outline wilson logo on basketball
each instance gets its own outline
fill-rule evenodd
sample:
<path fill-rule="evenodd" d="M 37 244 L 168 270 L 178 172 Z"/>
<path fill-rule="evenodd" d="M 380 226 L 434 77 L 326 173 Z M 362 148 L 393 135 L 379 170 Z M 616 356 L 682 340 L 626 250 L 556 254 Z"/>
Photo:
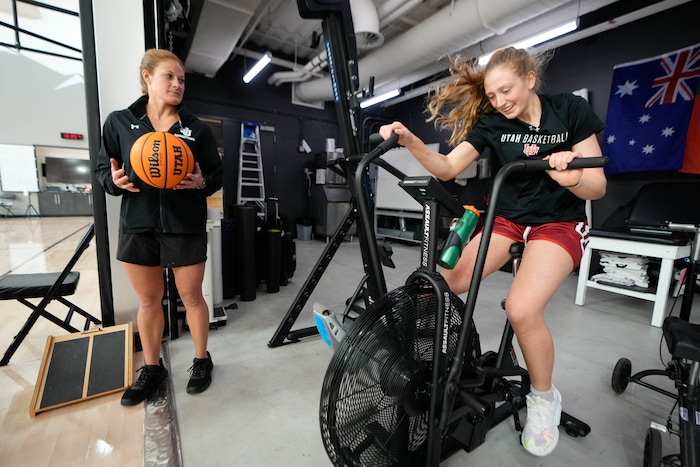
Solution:
<path fill-rule="evenodd" d="M 149 164 L 149 173 L 150 177 L 155 178 L 161 178 L 161 173 L 159 165 L 160 163 L 160 152 L 161 140 L 153 140 L 153 145 L 151 151 L 151 155 L 148 160 Z"/>
<path fill-rule="evenodd" d="M 175 187 L 186 175 L 194 170 L 194 158 L 190 148 L 184 141 L 172 134 L 165 132 L 152 132 L 141 136 L 133 145 L 130 152 L 130 161 L 132 168 L 139 179 L 147 184 L 156 188 L 166 189 Z"/>

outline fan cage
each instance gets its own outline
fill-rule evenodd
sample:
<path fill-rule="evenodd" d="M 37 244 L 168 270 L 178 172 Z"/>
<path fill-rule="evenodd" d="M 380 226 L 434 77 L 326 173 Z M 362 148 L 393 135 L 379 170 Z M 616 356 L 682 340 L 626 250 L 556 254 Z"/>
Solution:
<path fill-rule="evenodd" d="M 335 466 L 405 466 L 420 456 L 428 434 L 428 409 L 431 392 L 430 384 L 434 358 L 434 343 L 438 304 L 435 291 L 428 283 L 414 282 L 387 293 L 361 314 L 332 357 L 323 382 L 320 406 L 320 420 L 322 439 L 329 458 Z M 446 316 L 448 339 L 447 351 L 448 363 L 453 359 L 464 313 L 464 303 L 453 295 L 450 308 Z M 478 356 L 480 349 L 472 349 L 472 354 Z"/>

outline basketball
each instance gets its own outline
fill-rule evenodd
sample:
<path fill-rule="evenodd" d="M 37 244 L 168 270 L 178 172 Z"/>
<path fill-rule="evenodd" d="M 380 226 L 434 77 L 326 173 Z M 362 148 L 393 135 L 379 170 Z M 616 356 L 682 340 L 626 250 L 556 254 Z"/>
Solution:
<path fill-rule="evenodd" d="M 130 162 L 134 172 L 140 180 L 153 187 L 163 189 L 174 188 L 188 173 L 192 173 L 194 169 L 194 158 L 190 148 L 183 140 L 168 132 L 151 132 L 139 137 L 130 150 Z"/>

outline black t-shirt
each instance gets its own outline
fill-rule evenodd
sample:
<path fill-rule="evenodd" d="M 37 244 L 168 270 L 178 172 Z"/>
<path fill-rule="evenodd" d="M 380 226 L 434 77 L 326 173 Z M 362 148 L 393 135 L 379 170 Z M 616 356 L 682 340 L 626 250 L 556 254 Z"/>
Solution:
<path fill-rule="evenodd" d="M 539 95 L 542 107 L 541 126 L 537 128 L 517 119 L 511 120 L 498 113 L 483 114 L 466 138 L 481 154 L 487 146 L 491 151 L 492 173 L 496 173 L 502 166 L 510 162 L 527 159 L 541 159 L 554 152 L 571 150 L 572 146 L 603 130 L 604 125 L 583 98 L 571 94 Z M 585 202 L 554 181 L 543 171 L 511 174 L 504 184 L 497 210 L 497 214 L 517 223 L 525 225 L 539 225 L 550 222 L 585 221 Z"/>

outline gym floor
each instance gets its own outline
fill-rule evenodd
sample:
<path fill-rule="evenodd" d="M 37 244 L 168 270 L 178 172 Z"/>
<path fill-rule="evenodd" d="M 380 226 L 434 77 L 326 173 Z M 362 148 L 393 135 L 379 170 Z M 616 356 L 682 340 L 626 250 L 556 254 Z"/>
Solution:
<path fill-rule="evenodd" d="M 178 339 L 166 341 L 174 406 L 183 466 L 266 466 L 309 467 L 330 465 L 322 444 L 318 419 L 320 386 L 333 351 L 317 336 L 272 349 L 268 344 L 325 246 L 323 240 L 297 241 L 297 269 L 290 283 L 271 295 L 260 285 L 255 301 L 228 300 L 238 306 L 227 311 L 226 324 L 210 332 L 209 348 L 215 365 L 213 383 L 205 393 L 190 396 L 185 390 L 193 357 L 192 341 L 184 328 Z M 668 357 L 660 328 L 649 326 L 653 303 L 596 290 L 589 290 L 585 307 L 574 305 L 577 275 L 570 276 L 548 307 L 547 319 L 553 333 L 557 352 L 554 379 L 563 396 L 564 410 L 588 423 L 593 431 L 585 438 L 571 438 L 562 432 L 556 452 L 542 459 L 530 455 L 521 447 L 511 418 L 489 431 L 483 444 L 470 453 L 459 451 L 441 464 L 445 466 L 641 466 L 645 434 L 650 422 L 665 423 L 674 401 L 633 383 L 622 396 L 611 391 L 611 374 L 618 359 L 625 356 L 632 361 L 632 372 L 661 367 Z M 45 319 L 40 319 L 6 367 L 0 367 L 0 464 L 42 466 L 78 465 L 123 466 L 156 465 L 144 455 L 144 404 L 124 409 L 119 403 L 121 394 L 113 394 L 30 416 L 29 409 L 47 337 L 66 333 Z M 91 222 L 87 217 L 56 218 L 0 218 L 0 274 L 60 271 L 69 259 L 82 234 L 73 234 Z M 341 310 L 363 274 L 357 239 L 344 241 L 292 329 L 314 326 L 310 305 L 319 301 L 332 310 Z M 512 276 L 499 271 L 482 283 L 474 317 L 484 351 L 496 350 L 505 319 L 499 305 Z M 99 298 L 94 241 L 74 269 L 82 273 L 79 288 L 71 301 L 99 315 Z M 418 246 L 393 242 L 395 269 L 384 269 L 389 290 L 401 285 L 418 265 Z M 14 301 L 3 301 L 0 343 L 3 352 L 26 319 L 29 309 Z M 677 437 L 663 436 L 664 455 L 678 451 Z M 673 384 L 664 378 L 654 378 L 650 381 L 673 392 Z M 157 465 L 178 465 L 171 459 L 160 459 Z M 134 368 L 140 367 L 140 352 L 134 355 Z M 697 299 L 692 318 L 698 316 Z"/>

